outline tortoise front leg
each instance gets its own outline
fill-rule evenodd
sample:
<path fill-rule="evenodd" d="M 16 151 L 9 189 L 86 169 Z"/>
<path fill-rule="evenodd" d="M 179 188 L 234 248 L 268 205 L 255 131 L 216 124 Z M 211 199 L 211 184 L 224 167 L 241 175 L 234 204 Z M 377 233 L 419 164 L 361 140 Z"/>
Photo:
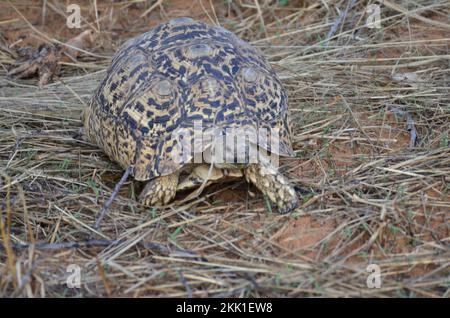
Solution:
<path fill-rule="evenodd" d="M 179 171 L 171 174 L 163 176 L 157 177 L 149 181 L 144 188 L 139 196 L 139 200 L 143 205 L 150 206 L 156 205 L 159 206 L 164 205 L 168 203 L 175 197 L 179 178 Z"/>
<path fill-rule="evenodd" d="M 267 196 L 272 203 L 276 204 L 280 213 L 284 214 L 293 211 L 298 205 L 298 199 L 295 191 L 284 176 L 277 171 L 274 167 L 258 164 L 251 164 L 246 167 L 244 171 L 247 181 L 253 183 L 261 192 Z"/>

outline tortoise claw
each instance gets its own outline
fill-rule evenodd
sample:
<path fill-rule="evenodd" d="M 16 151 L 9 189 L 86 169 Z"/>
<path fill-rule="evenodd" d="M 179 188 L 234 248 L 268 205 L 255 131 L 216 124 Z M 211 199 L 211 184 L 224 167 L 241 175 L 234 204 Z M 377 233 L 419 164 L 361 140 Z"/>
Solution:
<path fill-rule="evenodd" d="M 289 183 L 286 178 L 282 175 L 274 168 L 270 166 L 266 166 L 259 164 L 251 164 L 246 168 L 245 173 L 246 179 L 253 184 L 264 194 L 268 197 L 270 201 L 276 205 L 280 214 L 285 214 L 293 211 L 299 204 L 298 198 L 294 189 Z"/>

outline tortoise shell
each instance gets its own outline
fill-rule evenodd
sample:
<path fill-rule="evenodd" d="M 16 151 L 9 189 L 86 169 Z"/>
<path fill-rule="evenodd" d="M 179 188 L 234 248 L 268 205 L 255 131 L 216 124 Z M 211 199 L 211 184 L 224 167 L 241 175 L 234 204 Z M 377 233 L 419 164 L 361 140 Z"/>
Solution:
<path fill-rule="evenodd" d="M 181 153 L 179 145 L 192 144 L 193 136 L 184 134 L 180 137 L 180 131 L 194 132 L 197 128 L 203 131 L 213 128 L 223 132 L 231 128 L 267 129 L 278 133 L 256 140 L 259 147 L 280 155 L 289 156 L 293 155 L 287 112 L 287 95 L 275 73 L 259 51 L 224 28 L 210 25 L 187 18 L 177 18 L 156 27 L 150 31 L 125 42 L 114 56 L 104 78 L 96 90 L 82 116 L 85 132 L 88 139 L 102 148 L 109 157 L 124 168 L 132 166 L 135 180 L 148 180 L 158 176 L 170 174 L 190 162 L 195 154 L 191 153 Z M 204 151 L 211 144 L 203 141 L 199 147 L 194 147 L 196 153 Z M 274 140 L 278 146 L 272 147 Z M 201 126 L 195 126 L 200 120 Z"/>

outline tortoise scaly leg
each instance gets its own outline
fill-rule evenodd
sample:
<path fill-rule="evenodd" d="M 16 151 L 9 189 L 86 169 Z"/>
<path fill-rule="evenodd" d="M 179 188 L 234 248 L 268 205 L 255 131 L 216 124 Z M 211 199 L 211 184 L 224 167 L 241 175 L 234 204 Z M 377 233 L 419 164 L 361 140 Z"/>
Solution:
<path fill-rule="evenodd" d="M 179 171 L 171 174 L 163 176 L 157 177 L 149 181 L 144 188 L 139 196 L 139 200 L 143 205 L 150 206 L 156 205 L 159 206 L 164 205 L 168 203 L 174 198 L 176 194 L 179 177 Z"/>
<path fill-rule="evenodd" d="M 284 176 L 277 171 L 274 167 L 257 164 L 251 164 L 246 167 L 244 171 L 247 181 L 252 183 L 264 194 L 268 197 L 271 202 L 277 205 L 279 212 L 283 214 L 290 212 L 298 206 L 298 199 L 295 191 Z"/>

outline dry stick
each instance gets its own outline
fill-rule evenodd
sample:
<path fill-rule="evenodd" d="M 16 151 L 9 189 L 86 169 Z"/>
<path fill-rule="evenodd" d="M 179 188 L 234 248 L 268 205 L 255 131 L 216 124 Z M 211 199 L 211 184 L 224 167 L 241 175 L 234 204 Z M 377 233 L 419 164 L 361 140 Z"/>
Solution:
<path fill-rule="evenodd" d="M 378 0 L 378 2 L 380 2 L 386 6 L 392 9 L 405 15 L 431 25 L 449 30 L 450 29 L 450 25 L 445 23 L 426 18 L 418 14 L 414 13 L 411 11 L 409 11 L 400 5 L 391 2 L 387 0 Z"/>
<path fill-rule="evenodd" d="M 210 2 L 210 6 L 216 22 L 214 23 L 218 26 L 220 26 L 220 23 L 215 10 L 214 5 L 212 2 L 212 0 L 208 1 Z"/>
<path fill-rule="evenodd" d="M 258 0 L 254 0 L 255 5 L 257 9 L 258 17 L 260 21 L 262 27 L 264 31 L 265 36 L 267 39 L 268 35 L 267 30 L 265 24 L 263 14 L 260 6 Z"/>
<path fill-rule="evenodd" d="M 52 251 L 66 249 L 76 249 L 81 248 L 102 247 L 113 246 L 121 244 L 126 240 L 115 239 L 117 240 L 103 240 L 91 239 L 93 240 L 80 241 L 76 241 L 57 243 L 10 243 L 10 247 L 14 250 L 28 249 L 28 248 L 32 247 L 37 250 L 47 250 Z M 158 243 L 146 242 L 140 242 L 139 245 L 147 249 L 156 250 L 167 255 L 170 251 L 167 247 L 162 244 Z M 5 250 L 9 247 L 0 243 L 0 251 Z"/>
<path fill-rule="evenodd" d="M 124 183 L 128 178 L 132 170 L 132 166 L 129 166 L 125 171 L 125 172 L 118 183 L 115 186 L 113 193 L 103 207 L 93 227 L 97 231 L 99 227 L 102 220 L 106 214 L 110 206 L 117 195 L 120 189 Z"/>
<path fill-rule="evenodd" d="M 111 58 L 108 56 L 104 56 L 87 51 L 68 44 L 55 39 L 48 36 L 44 33 L 35 28 L 15 6 L 10 2 L 9 1 L 10 4 L 13 8 L 21 17 L 28 26 L 35 32 L 41 36 L 46 40 L 51 43 L 57 43 L 61 45 L 75 50 L 94 57 L 103 58 Z"/>
<path fill-rule="evenodd" d="M 100 260 L 96 257 L 98 271 L 101 279 L 103 283 L 106 293 L 108 297 L 111 297 L 112 294 L 111 289 L 105 274 L 104 267 Z"/>
<path fill-rule="evenodd" d="M 178 274 L 181 282 L 185 288 L 186 289 L 187 297 L 188 298 L 192 298 L 192 290 L 189 285 L 183 274 L 181 270 L 178 270 Z"/>
<path fill-rule="evenodd" d="M 355 5 L 355 1 L 357 0 L 352 0 L 350 1 L 349 1 L 345 11 L 340 14 L 332 26 L 326 37 L 326 42 L 328 43 L 330 39 L 334 34 L 336 32 L 339 25 L 344 22 L 350 9 Z"/>
<path fill-rule="evenodd" d="M 106 240 L 90 239 L 92 240 L 80 241 L 75 241 L 56 243 L 47 243 L 43 242 L 39 243 L 10 243 L 7 245 L 0 243 L 0 251 L 11 249 L 12 250 L 22 250 L 32 248 L 36 250 L 49 251 L 56 251 L 68 249 L 93 248 L 96 247 L 105 247 L 118 246 L 128 241 L 123 239 Z M 182 253 L 185 255 L 189 255 L 203 262 L 208 262 L 207 258 L 203 256 L 195 251 L 176 247 L 172 249 L 161 243 L 153 242 L 145 242 L 140 241 L 136 245 L 148 250 L 155 252 L 158 252 L 163 255 L 171 255 L 171 253 Z"/>
<path fill-rule="evenodd" d="M 32 262 L 29 269 L 27 271 L 24 275 L 23 274 L 20 280 L 20 283 L 16 289 L 12 294 L 11 296 L 14 298 L 18 296 L 27 285 L 28 284 L 30 283 L 33 277 L 34 276 L 32 276 L 35 269 L 40 262 L 42 260 L 38 259 L 33 261 Z"/>
<path fill-rule="evenodd" d="M 203 0 L 200 0 L 199 3 L 204 13 L 209 19 L 213 25 L 221 25 L 219 24 L 215 24 L 218 23 L 218 20 L 215 21 L 210 15 L 208 12 L 208 11 L 205 7 L 203 3 Z"/>
<path fill-rule="evenodd" d="M 156 2 L 148 9 L 143 13 L 140 16 L 140 18 L 142 18 L 147 15 L 157 7 L 162 5 L 163 1 L 164 0 L 159 0 Z"/>
<path fill-rule="evenodd" d="M 398 114 L 405 117 L 407 122 L 406 129 L 410 134 L 410 139 L 409 148 L 413 148 L 416 144 L 417 140 L 417 132 L 415 126 L 414 120 L 409 112 L 407 111 L 402 110 L 396 107 L 391 107 L 390 110 L 394 113 Z"/>
<path fill-rule="evenodd" d="M 323 44 L 328 42 L 328 41 L 337 37 L 342 36 L 346 34 L 352 33 L 366 26 L 360 26 L 344 32 L 341 32 L 340 34 L 333 36 L 329 39 L 325 39 L 316 43 L 313 45 L 308 46 L 302 51 L 298 54 L 303 54 L 301 59 L 309 58 L 311 55 L 304 55 L 304 53 L 312 49 L 314 49 Z M 311 31 L 318 28 L 316 25 L 316 27 L 313 27 L 297 30 L 279 35 L 276 35 L 269 38 L 262 39 L 255 41 L 250 42 L 254 44 L 258 42 L 271 40 L 274 38 L 278 38 L 290 35 L 294 33 L 304 32 L 307 31 Z M 400 14 L 381 19 L 380 22 L 386 22 L 391 20 L 397 17 L 402 15 L 402 12 Z M 426 8 L 435 7 L 434 5 L 425 8 L 415 9 L 408 12 L 411 14 L 418 11 L 424 11 Z M 332 23 L 320 24 L 319 28 L 323 28 L 332 25 Z"/>
<path fill-rule="evenodd" d="M 0 236 L 4 243 L 4 248 L 6 252 L 7 265 L 13 278 L 12 282 L 15 289 L 17 287 L 18 281 L 16 269 L 15 264 L 15 256 L 11 245 L 11 208 L 12 208 L 10 191 L 11 183 L 10 178 L 8 175 L 1 173 L 1 177 L 2 175 L 6 181 L 7 185 L 6 200 L 6 212 L 5 221 L 3 221 L 3 212 L 1 207 L 0 210 Z"/>

